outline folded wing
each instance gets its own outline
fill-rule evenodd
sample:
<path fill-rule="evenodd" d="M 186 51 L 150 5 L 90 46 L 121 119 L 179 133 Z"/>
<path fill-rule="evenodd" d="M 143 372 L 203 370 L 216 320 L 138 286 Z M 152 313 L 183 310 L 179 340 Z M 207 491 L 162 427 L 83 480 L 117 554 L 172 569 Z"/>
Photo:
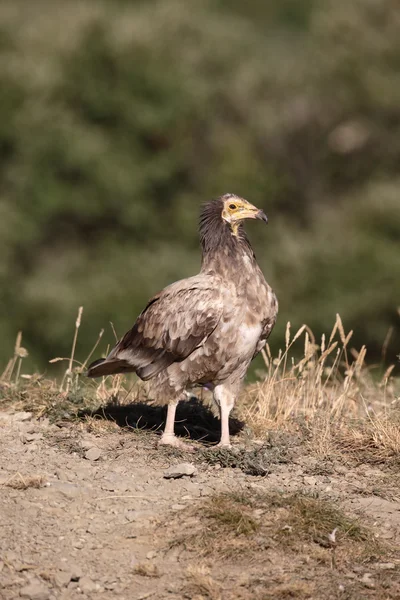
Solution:
<path fill-rule="evenodd" d="M 216 328 L 222 313 L 222 301 L 218 286 L 211 281 L 203 281 L 201 275 L 173 284 L 151 299 L 136 321 L 132 329 L 128 331 L 104 360 L 96 361 L 89 366 L 88 376 L 93 377 L 124 372 L 135 371 L 142 380 L 150 379 L 173 363 L 182 361 L 203 344 Z"/>

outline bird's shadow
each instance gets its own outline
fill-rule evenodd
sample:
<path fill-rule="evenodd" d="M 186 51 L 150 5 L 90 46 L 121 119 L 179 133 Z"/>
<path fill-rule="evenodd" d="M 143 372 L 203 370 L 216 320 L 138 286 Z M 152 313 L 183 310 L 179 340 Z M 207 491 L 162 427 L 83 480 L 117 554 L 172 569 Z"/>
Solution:
<path fill-rule="evenodd" d="M 155 406 L 140 402 L 125 405 L 119 404 L 116 400 L 112 400 L 95 410 L 83 409 L 78 412 L 78 418 L 84 418 L 89 417 L 114 421 L 119 427 L 146 430 L 162 433 L 165 423 L 167 410 L 167 406 Z M 219 442 L 221 428 L 219 419 L 197 397 L 193 396 L 188 400 L 178 404 L 175 423 L 175 435 L 209 443 Z M 244 423 L 237 418 L 231 417 L 229 423 L 231 435 L 236 435 L 244 428 Z"/>

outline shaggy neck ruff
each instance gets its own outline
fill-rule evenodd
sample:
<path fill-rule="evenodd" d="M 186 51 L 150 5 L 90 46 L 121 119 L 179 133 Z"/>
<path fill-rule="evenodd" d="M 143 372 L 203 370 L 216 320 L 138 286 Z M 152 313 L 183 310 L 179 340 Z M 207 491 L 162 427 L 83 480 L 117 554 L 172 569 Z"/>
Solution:
<path fill-rule="evenodd" d="M 202 250 L 202 271 L 209 270 L 220 271 L 221 267 L 225 272 L 229 264 L 236 268 L 238 261 L 242 261 L 244 255 L 248 256 L 251 260 L 255 262 L 255 255 L 241 223 L 238 227 L 236 236 L 233 232 L 230 225 L 222 217 L 223 201 L 219 198 L 210 202 L 204 206 L 200 216 L 199 231 Z"/>

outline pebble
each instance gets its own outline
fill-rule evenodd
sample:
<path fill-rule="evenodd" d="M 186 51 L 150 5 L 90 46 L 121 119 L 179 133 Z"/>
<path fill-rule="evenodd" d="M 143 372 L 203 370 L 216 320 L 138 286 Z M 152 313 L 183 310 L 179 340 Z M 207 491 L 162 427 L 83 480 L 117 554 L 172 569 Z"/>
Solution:
<path fill-rule="evenodd" d="M 77 582 L 83 576 L 83 572 L 80 566 L 78 565 L 73 564 L 69 564 L 64 567 L 61 568 L 70 575 L 70 578 L 71 582 Z"/>
<path fill-rule="evenodd" d="M 91 447 L 90 449 L 86 451 L 85 455 L 84 455 L 87 460 L 93 461 L 97 461 L 100 457 L 102 453 L 100 449 L 96 447 Z"/>
<path fill-rule="evenodd" d="M 306 485 L 315 486 L 317 482 L 317 480 L 315 476 L 304 476 L 304 482 Z"/>
<path fill-rule="evenodd" d="M 35 441 L 43 439 L 43 434 L 39 432 L 30 432 L 32 433 L 27 433 L 25 434 L 25 438 L 27 442 Z"/>
<path fill-rule="evenodd" d="M 28 598 L 31 600 L 48 600 L 50 594 L 48 589 L 39 582 L 35 582 L 23 587 L 20 591 L 20 596 L 24 598 Z"/>
<path fill-rule="evenodd" d="M 106 583 L 104 586 L 105 589 L 109 591 L 113 591 L 116 588 L 117 584 L 116 582 L 109 582 L 111 583 Z"/>
<path fill-rule="evenodd" d="M 95 447 L 95 442 L 92 440 L 86 439 L 82 439 L 80 442 L 80 444 L 81 448 L 87 450 L 93 448 L 91 447 Z"/>
<path fill-rule="evenodd" d="M 194 465 L 190 463 L 182 463 L 169 467 L 164 473 L 164 478 L 168 479 L 172 478 L 173 479 L 180 478 L 184 476 L 192 477 L 196 475 L 197 471 Z"/>
<path fill-rule="evenodd" d="M 178 511 L 182 510 L 186 508 L 186 506 L 181 504 L 175 504 L 171 506 L 172 510 L 177 511 Z"/>
<path fill-rule="evenodd" d="M 71 581 L 68 585 L 68 589 L 70 590 L 77 589 L 79 585 L 80 584 L 76 581 Z"/>
<path fill-rule="evenodd" d="M 378 568 L 382 570 L 392 570 L 396 568 L 396 566 L 394 563 L 388 562 L 386 563 L 379 563 L 375 566 Z"/>
<path fill-rule="evenodd" d="M 157 556 L 157 552 L 153 550 L 147 553 L 146 558 L 150 560 L 155 558 Z"/>
<path fill-rule="evenodd" d="M 100 586 L 94 582 L 91 578 L 87 576 L 83 576 L 79 581 L 79 587 L 82 593 L 88 593 L 92 592 L 99 591 Z"/>
<path fill-rule="evenodd" d="M 13 420 L 19 422 L 25 422 L 31 420 L 33 415 L 31 412 L 22 411 L 16 413 L 12 416 Z"/>
<path fill-rule="evenodd" d="M 74 498 L 81 495 L 82 491 L 79 487 L 70 483 L 58 481 L 51 482 L 50 486 L 43 491 L 47 492 L 57 491 L 67 498 Z"/>
<path fill-rule="evenodd" d="M 370 589 L 372 589 L 375 587 L 375 583 L 374 582 L 371 578 L 372 577 L 370 573 L 365 573 L 360 580 L 361 583 L 366 587 Z"/>
<path fill-rule="evenodd" d="M 389 531 L 382 531 L 375 537 L 379 537 L 381 539 L 389 540 L 395 537 L 395 533 L 393 531 L 387 530 Z"/>
<path fill-rule="evenodd" d="M 59 587 L 67 587 L 70 582 L 72 578 L 72 573 L 67 571 L 60 571 L 55 574 L 54 579 L 55 584 Z"/>
<path fill-rule="evenodd" d="M 43 434 L 41 433 L 23 433 L 20 435 L 20 439 L 24 444 L 29 443 L 34 441 L 38 441 L 43 439 Z"/>

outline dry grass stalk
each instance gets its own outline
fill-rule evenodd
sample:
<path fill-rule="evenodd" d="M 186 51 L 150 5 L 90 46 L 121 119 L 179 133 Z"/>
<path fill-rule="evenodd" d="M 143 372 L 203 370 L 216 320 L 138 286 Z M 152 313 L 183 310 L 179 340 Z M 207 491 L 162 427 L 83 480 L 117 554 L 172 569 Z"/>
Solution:
<path fill-rule="evenodd" d="M 14 356 L 9 361 L 7 365 L 0 378 L 0 382 L 5 383 L 9 382 L 10 384 L 15 367 L 17 363 L 17 370 L 15 379 L 15 383 L 19 382 L 22 360 L 28 356 L 28 351 L 21 346 L 22 338 L 22 332 L 18 332 L 16 339 L 14 350 Z"/>
<path fill-rule="evenodd" d="M 357 424 L 357 426 L 344 426 L 337 430 L 335 434 L 331 438 L 331 443 L 336 445 L 343 452 L 347 453 L 362 462 L 392 464 L 393 460 L 398 462 L 400 455 L 400 422 L 392 417 L 372 415 L 369 420 Z"/>
<path fill-rule="evenodd" d="M 192 598 L 193 600 L 197 599 L 212 600 L 222 600 L 222 593 L 220 584 L 213 579 L 210 574 L 210 570 L 204 565 L 190 565 L 187 569 L 187 578 L 188 580 L 184 590 L 185 594 L 185 597 Z"/>
<path fill-rule="evenodd" d="M 72 370 L 73 366 L 74 358 L 77 340 L 82 317 L 83 307 L 81 306 L 78 310 L 78 315 L 75 324 L 75 328 L 72 346 L 68 369 L 66 371 L 60 387 L 60 391 L 64 390 L 63 389 L 64 381 L 66 381 L 66 391 L 68 392 L 73 383 L 73 378 L 72 380 L 73 372 Z"/>
<path fill-rule="evenodd" d="M 277 357 L 273 358 L 268 345 L 262 355 L 268 371 L 263 381 L 247 387 L 242 398 L 242 410 L 244 418 L 256 435 L 263 436 L 269 429 L 287 427 L 295 420 L 300 418 L 310 422 L 323 412 L 328 422 L 339 423 L 344 417 L 353 419 L 360 418 L 368 420 L 370 416 L 365 406 L 365 398 L 373 400 L 377 414 L 395 400 L 396 396 L 391 384 L 392 366 L 387 369 L 383 377 L 381 388 L 375 382 L 365 364 L 366 352 L 364 345 L 359 352 L 349 347 L 353 331 L 346 334 L 341 318 L 338 314 L 327 343 L 325 334 L 318 345 L 308 326 L 304 325 L 290 338 L 290 323 L 288 323 L 285 336 L 285 350 L 279 352 Z M 299 358 L 291 355 L 298 347 L 303 336 L 303 355 Z"/>
<path fill-rule="evenodd" d="M 22 476 L 19 472 L 16 473 L 7 480 L 2 485 L 6 487 L 18 490 L 25 490 L 29 488 L 35 488 L 37 489 L 43 487 L 45 480 L 44 476 L 39 475 L 27 476 Z"/>
<path fill-rule="evenodd" d="M 134 569 L 135 574 L 145 577 L 152 578 L 158 578 L 162 576 L 158 568 L 154 563 L 150 562 L 144 562 L 136 565 Z"/>

